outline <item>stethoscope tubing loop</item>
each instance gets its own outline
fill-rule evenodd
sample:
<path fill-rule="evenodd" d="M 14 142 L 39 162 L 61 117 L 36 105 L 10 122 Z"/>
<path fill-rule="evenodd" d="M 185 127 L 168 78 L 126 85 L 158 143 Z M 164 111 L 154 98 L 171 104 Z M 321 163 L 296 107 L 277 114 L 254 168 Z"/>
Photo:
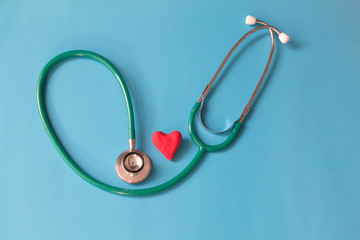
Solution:
<path fill-rule="evenodd" d="M 129 136 L 135 138 L 134 128 L 130 126 L 134 126 L 131 101 L 130 96 L 124 81 L 120 73 L 113 64 L 103 57 L 93 52 L 80 50 L 75 50 L 73 51 L 65 52 L 55 57 L 46 64 L 39 77 L 37 87 L 37 103 L 40 116 L 45 129 L 54 146 L 64 160 L 70 167 L 77 174 L 86 181 L 95 186 L 103 190 L 117 194 L 132 196 L 138 196 L 154 194 L 163 191 L 172 187 L 184 179 L 197 165 L 206 151 L 203 149 L 199 149 L 193 159 L 186 168 L 174 177 L 162 184 L 152 187 L 140 189 L 132 189 L 116 187 L 102 182 L 91 176 L 81 168 L 72 158 L 68 153 L 57 136 L 51 124 L 46 110 L 45 87 L 48 77 L 48 73 L 60 62 L 73 57 L 87 57 L 98 61 L 104 64 L 112 71 L 119 81 L 121 86 L 122 87 L 126 102 L 129 116 Z"/>

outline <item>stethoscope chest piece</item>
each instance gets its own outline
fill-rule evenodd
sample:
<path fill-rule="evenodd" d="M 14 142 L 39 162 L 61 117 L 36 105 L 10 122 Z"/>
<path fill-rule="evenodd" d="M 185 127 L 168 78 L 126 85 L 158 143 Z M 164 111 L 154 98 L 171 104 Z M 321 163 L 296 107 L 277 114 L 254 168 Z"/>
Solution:
<path fill-rule="evenodd" d="M 115 168 L 118 175 L 122 180 L 128 183 L 133 183 L 131 184 L 139 183 L 145 180 L 149 176 L 151 169 L 151 161 L 149 157 L 143 152 L 139 150 L 133 149 L 135 150 L 128 150 L 122 153 L 118 158 L 115 165 Z"/>

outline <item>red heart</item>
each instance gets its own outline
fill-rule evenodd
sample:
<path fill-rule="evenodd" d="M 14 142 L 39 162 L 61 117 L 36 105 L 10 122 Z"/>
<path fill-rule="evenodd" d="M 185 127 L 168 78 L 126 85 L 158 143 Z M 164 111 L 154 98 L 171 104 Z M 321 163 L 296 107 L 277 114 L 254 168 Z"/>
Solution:
<path fill-rule="evenodd" d="M 180 144 L 182 137 L 181 133 L 179 131 L 175 131 L 169 134 L 166 134 L 160 131 L 156 131 L 152 136 L 152 140 L 154 144 L 157 148 L 167 159 L 172 160 L 172 159 Z"/>

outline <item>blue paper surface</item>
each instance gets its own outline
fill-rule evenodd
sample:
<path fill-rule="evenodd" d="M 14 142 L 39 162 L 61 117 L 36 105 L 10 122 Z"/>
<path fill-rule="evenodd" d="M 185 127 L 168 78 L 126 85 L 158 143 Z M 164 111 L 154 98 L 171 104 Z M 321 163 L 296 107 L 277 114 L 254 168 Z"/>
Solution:
<path fill-rule="evenodd" d="M 360 239 L 360 154 L 359 145 L 360 93 L 360 54 L 359 1 L 276 1 L 255 0 L 232 1 L 18 1 L 2 0 L 0 7 L 0 239 L 328 239 Z M 65 51 L 77 49 L 89 50 L 101 54 L 116 65 L 124 77 L 132 96 L 136 120 L 137 147 L 151 156 L 154 167 L 149 179 L 138 187 L 155 186 L 171 178 L 185 168 L 197 151 L 188 133 L 187 123 L 190 110 L 230 49 L 251 28 L 243 22 L 249 13 L 291 35 L 289 44 L 283 46 L 277 39 L 274 59 L 270 71 L 235 143 L 224 152 L 207 154 L 196 170 L 184 181 L 173 189 L 157 195 L 142 197 L 125 197 L 105 192 L 85 182 L 68 167 L 54 148 L 41 123 L 36 104 L 36 83 L 41 70 L 50 59 Z M 63 144 L 79 165 L 97 179 L 116 186 L 130 187 L 117 177 L 114 166 L 117 156 L 128 148 L 127 131 L 128 124 L 123 96 L 116 80 L 105 67 L 93 60 L 75 59 L 61 64 L 50 76 L 46 97 L 50 118 Z M 223 129 L 239 117 L 265 67 L 270 48 L 270 38 L 267 30 L 255 34 L 241 46 L 222 73 L 207 99 L 205 120 L 209 127 L 219 130 Z M 156 130 L 169 133 L 176 129 L 183 134 L 183 140 L 173 162 L 168 161 L 152 144 L 151 137 Z M 224 138 L 206 133 L 198 123 L 198 133 L 209 145 L 221 142 Z"/>

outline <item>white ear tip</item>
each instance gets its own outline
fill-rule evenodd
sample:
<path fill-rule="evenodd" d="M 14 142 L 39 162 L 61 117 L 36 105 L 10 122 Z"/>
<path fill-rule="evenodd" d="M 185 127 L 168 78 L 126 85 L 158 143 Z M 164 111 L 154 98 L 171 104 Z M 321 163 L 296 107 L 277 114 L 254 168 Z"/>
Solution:
<path fill-rule="evenodd" d="M 256 22 L 256 18 L 252 16 L 248 15 L 246 18 L 245 23 L 248 25 L 254 25 Z"/>
<path fill-rule="evenodd" d="M 278 39 L 282 42 L 280 43 L 287 44 L 285 43 L 289 42 L 290 38 L 287 34 L 282 32 L 283 33 L 280 33 L 278 37 L 280 38 Z"/>

